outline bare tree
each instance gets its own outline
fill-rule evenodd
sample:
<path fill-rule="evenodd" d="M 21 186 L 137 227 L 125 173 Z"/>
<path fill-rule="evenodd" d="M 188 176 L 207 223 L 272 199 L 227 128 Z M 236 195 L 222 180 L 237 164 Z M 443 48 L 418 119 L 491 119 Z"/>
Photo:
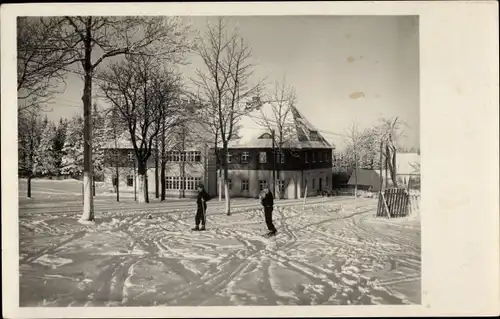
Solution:
<path fill-rule="evenodd" d="M 129 134 L 136 157 L 139 180 L 138 202 L 142 203 L 149 202 L 147 186 L 147 163 L 149 159 L 156 151 L 153 144 L 162 127 L 162 121 L 167 118 L 175 118 L 179 113 L 177 98 L 181 89 L 179 76 L 162 65 L 159 60 L 148 56 L 139 55 L 131 57 L 126 61 L 111 64 L 108 70 L 101 73 L 101 77 L 104 81 L 100 86 L 106 97 L 119 112 L 121 120 L 127 124 Z"/>
<path fill-rule="evenodd" d="M 243 102 L 257 93 L 263 82 L 251 86 L 250 81 L 254 71 L 254 65 L 250 62 L 252 54 L 250 47 L 237 33 L 227 34 L 224 20 L 220 17 L 215 25 L 209 25 L 205 37 L 199 37 L 196 52 L 202 58 L 205 70 L 197 69 L 197 76 L 193 81 L 199 90 L 201 99 L 200 104 L 205 106 L 200 113 L 206 124 L 213 127 L 215 135 L 222 145 L 223 155 L 218 157 L 223 171 L 224 191 L 226 202 L 226 213 L 230 216 L 230 195 L 229 191 L 227 154 L 229 141 L 235 137 L 237 129 L 237 124 L 240 118 L 251 110 L 247 104 Z"/>
<path fill-rule="evenodd" d="M 50 103 L 59 86 L 64 83 L 65 75 L 66 74 L 65 67 L 75 62 L 76 58 L 71 54 L 70 49 L 62 45 L 62 40 L 59 33 L 61 21 L 57 20 L 40 17 L 17 17 L 17 81 L 18 103 L 18 110 L 22 112 L 23 110 L 34 107 L 38 108 Z"/>
<path fill-rule="evenodd" d="M 398 116 L 394 118 L 384 118 L 380 120 L 381 123 L 376 127 L 376 131 L 378 135 L 379 141 L 383 142 L 384 146 L 383 150 L 383 154 L 386 163 L 386 167 L 389 171 L 392 183 L 394 187 L 398 187 L 397 176 L 397 163 L 396 154 L 399 148 L 398 143 L 403 136 L 404 138 L 404 128 L 407 124 L 399 119 Z"/>
<path fill-rule="evenodd" d="M 31 181 L 34 175 L 35 163 L 35 156 L 40 142 L 42 130 L 42 120 L 40 114 L 40 110 L 37 108 L 28 108 L 20 112 L 18 118 L 19 162 L 19 167 L 20 173 L 27 176 L 27 197 L 32 198 L 31 185 Z"/>
<path fill-rule="evenodd" d="M 285 77 L 281 83 L 275 83 L 275 89 L 269 100 L 255 101 L 259 107 L 268 102 L 270 106 L 270 112 L 265 113 L 260 107 L 260 116 L 256 116 L 254 120 L 258 125 L 269 131 L 273 140 L 273 161 L 275 168 L 277 178 L 279 180 L 281 164 L 284 164 L 285 151 L 293 156 L 299 156 L 295 149 L 296 145 L 293 143 L 296 139 L 295 132 L 295 124 L 293 116 L 293 110 L 296 100 L 296 96 L 294 88 L 286 85 Z M 273 175 L 273 184 L 275 193 L 278 199 L 281 194 L 281 190 L 279 186 L 276 182 L 276 177 Z"/>
<path fill-rule="evenodd" d="M 105 17 L 83 16 L 50 17 L 59 27 L 57 41 L 65 51 L 69 51 L 71 56 L 81 67 L 83 71 L 84 84 L 82 97 L 84 121 L 84 166 L 83 177 L 84 207 L 80 222 L 85 223 L 93 221 L 94 217 L 93 201 L 91 189 L 92 174 L 91 119 L 92 91 L 92 80 L 97 69 L 104 60 L 122 55 L 138 55 L 160 56 L 172 60 L 176 60 L 183 56 L 187 48 L 186 43 L 185 33 L 178 19 L 162 17 Z"/>
<path fill-rule="evenodd" d="M 359 157 L 361 140 L 361 135 L 359 131 L 358 124 L 355 122 L 353 122 L 350 128 L 346 132 L 346 141 L 348 144 L 352 151 L 352 155 L 354 159 L 353 164 L 354 162 L 354 170 L 353 172 L 355 181 L 354 196 L 357 199 L 358 177 L 358 169 L 359 163 L 358 165 Z"/>

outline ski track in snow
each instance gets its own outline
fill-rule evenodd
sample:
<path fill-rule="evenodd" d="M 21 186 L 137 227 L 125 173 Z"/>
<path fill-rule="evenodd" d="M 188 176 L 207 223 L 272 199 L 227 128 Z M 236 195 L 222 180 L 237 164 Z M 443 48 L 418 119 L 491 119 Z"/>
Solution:
<path fill-rule="evenodd" d="M 20 278 L 21 306 L 133 306 L 260 305 L 300 305 L 397 304 L 420 303 L 420 227 L 413 218 L 390 221 L 374 217 L 376 199 L 343 199 L 305 206 L 304 212 L 302 205 L 277 208 L 272 216 L 279 235 L 268 239 L 261 236 L 266 232 L 263 213 L 256 209 L 234 209 L 232 216 L 208 210 L 206 232 L 190 232 L 195 212 L 177 209 L 148 218 L 148 212 L 101 213 L 95 226 L 84 226 L 76 223 L 75 214 L 34 214 L 20 217 Z"/>

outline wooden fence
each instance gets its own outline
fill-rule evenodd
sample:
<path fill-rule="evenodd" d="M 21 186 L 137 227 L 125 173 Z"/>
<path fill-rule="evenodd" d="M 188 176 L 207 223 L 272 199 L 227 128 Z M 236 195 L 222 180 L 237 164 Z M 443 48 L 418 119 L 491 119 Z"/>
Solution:
<path fill-rule="evenodd" d="M 410 208 L 410 197 L 406 190 L 401 188 L 393 188 L 391 189 L 386 189 L 384 193 L 379 196 L 377 211 L 377 217 L 386 217 L 391 218 L 408 216 Z"/>

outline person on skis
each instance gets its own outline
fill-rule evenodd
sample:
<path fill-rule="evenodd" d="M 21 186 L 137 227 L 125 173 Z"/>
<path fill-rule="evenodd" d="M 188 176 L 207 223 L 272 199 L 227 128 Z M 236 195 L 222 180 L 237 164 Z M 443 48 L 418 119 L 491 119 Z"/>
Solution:
<path fill-rule="evenodd" d="M 205 227 L 206 223 L 206 212 L 207 206 L 206 202 L 210 200 L 211 198 L 209 194 L 205 191 L 203 183 L 198 185 L 197 206 L 197 210 L 195 218 L 195 222 L 196 226 L 191 230 L 196 231 L 205 231 L 206 229 Z M 201 229 L 199 226 L 201 222 Z"/>
<path fill-rule="evenodd" d="M 272 221 L 272 216 L 274 201 L 273 195 L 268 186 L 266 185 L 263 190 L 264 195 L 262 196 L 261 197 L 261 203 L 264 209 L 265 219 L 266 224 L 269 231 L 266 235 L 267 236 L 273 236 L 275 235 L 277 231 Z"/>

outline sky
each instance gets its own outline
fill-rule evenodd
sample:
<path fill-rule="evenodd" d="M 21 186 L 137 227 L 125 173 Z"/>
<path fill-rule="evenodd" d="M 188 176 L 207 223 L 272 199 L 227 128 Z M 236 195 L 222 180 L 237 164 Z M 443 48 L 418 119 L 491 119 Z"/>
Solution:
<path fill-rule="evenodd" d="M 270 93 L 274 88 L 274 82 L 286 79 L 286 83 L 294 87 L 297 95 L 297 107 L 306 118 L 322 132 L 324 137 L 335 144 L 340 151 L 345 145 L 345 132 L 355 122 L 361 130 L 377 124 L 380 117 L 391 118 L 397 116 L 407 124 L 405 131 L 406 138 L 401 141 L 403 147 L 419 147 L 419 52 L 418 17 L 411 16 L 226 16 L 228 31 L 236 30 L 252 48 L 252 58 L 255 64 L 254 83 L 264 79 Z M 79 75 L 69 74 L 63 91 L 50 106 L 49 119 L 57 121 L 62 117 L 69 117 L 82 112 L 81 96 L 84 84 Z M 193 16 L 181 18 L 189 24 L 193 32 L 199 31 L 203 35 L 208 23 L 214 21 L 214 17 Z M 188 55 L 189 64 L 179 68 L 187 83 L 197 69 L 203 69 L 203 62 L 194 55 Z M 107 104 L 103 99 L 98 104 Z"/>

